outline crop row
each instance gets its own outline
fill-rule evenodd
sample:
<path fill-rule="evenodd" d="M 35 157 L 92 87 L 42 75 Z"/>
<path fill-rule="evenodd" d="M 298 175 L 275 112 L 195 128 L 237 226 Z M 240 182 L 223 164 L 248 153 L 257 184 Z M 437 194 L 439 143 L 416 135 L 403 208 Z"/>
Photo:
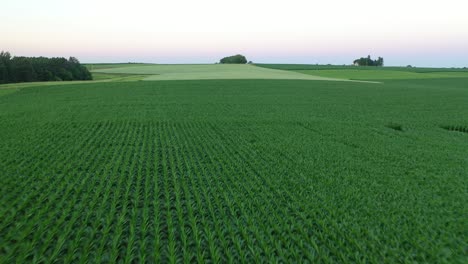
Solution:
<path fill-rule="evenodd" d="M 241 262 L 376 262 L 394 260 L 415 260 L 426 261 L 434 257 L 429 249 L 442 247 L 436 242 L 419 247 L 417 238 L 410 238 L 411 228 L 417 228 L 425 237 L 432 232 L 420 226 L 411 226 L 417 214 L 409 211 L 403 216 L 391 218 L 392 213 L 384 210 L 406 209 L 390 203 L 400 201 L 389 193 L 381 197 L 381 208 L 369 202 L 374 187 L 370 186 L 367 191 L 355 188 L 357 183 L 376 184 L 376 181 L 366 181 L 374 171 L 367 169 L 366 162 L 381 162 L 370 153 L 361 157 L 362 165 L 352 164 L 358 160 L 335 159 L 347 155 L 361 146 L 350 145 L 343 139 L 332 138 L 320 129 L 314 130 L 307 124 L 268 125 L 264 127 L 243 123 L 232 125 L 213 122 L 147 122 L 124 121 L 120 122 L 78 123 L 49 123 L 43 127 L 29 145 L 19 144 L 17 148 L 8 148 L 2 161 L 2 187 L 0 229 L 0 259 L 4 262 L 108 262 L 112 263 Z M 384 225 L 388 232 L 379 233 L 379 225 Z M 402 250 L 413 253 L 400 256 Z M 296 128 L 291 134 L 290 126 Z M 393 236 L 400 231 L 402 236 Z"/>

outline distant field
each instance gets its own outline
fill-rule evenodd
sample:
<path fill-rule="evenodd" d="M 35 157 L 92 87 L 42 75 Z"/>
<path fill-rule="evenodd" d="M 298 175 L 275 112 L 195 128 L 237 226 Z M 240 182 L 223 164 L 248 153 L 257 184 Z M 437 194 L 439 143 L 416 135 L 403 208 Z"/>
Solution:
<path fill-rule="evenodd" d="M 46 85 L 18 89 L 0 96 L 0 263 L 169 263 L 173 262 L 200 263 L 467 263 L 468 137 L 467 78 L 440 78 L 436 79 L 388 80 L 381 84 L 298 80 L 213 80 L 140 82 L 134 81 L 112 81 Z"/>
<path fill-rule="evenodd" d="M 148 75 L 142 74 L 136 74 L 116 73 L 110 73 L 92 72 L 93 80 L 96 81 L 136 81 L 141 80 L 148 77 Z"/>
<path fill-rule="evenodd" d="M 19 89 L 23 88 L 45 86 L 53 86 L 57 85 L 61 86 L 65 85 L 88 84 L 106 82 L 121 82 L 138 81 L 148 77 L 148 75 L 134 74 L 123 74 L 101 73 L 92 73 L 93 80 L 85 81 L 63 81 L 41 82 L 28 82 L 18 83 L 0 84 L 0 96 L 3 92 L 5 94 L 10 92 L 15 89 Z"/>
<path fill-rule="evenodd" d="M 291 79 L 314 80 L 374 80 L 409 79 L 450 78 L 464 78 L 468 77 L 468 71 L 463 69 L 444 69 L 422 68 L 390 67 L 369 67 L 314 65 L 263 64 L 255 65 L 217 65 L 213 64 L 185 65 L 162 65 L 118 64 L 116 65 L 100 66 L 96 69 L 92 71 L 95 75 L 100 74 L 139 74 L 148 76 L 140 76 L 140 79 L 147 80 L 185 80 L 208 79 Z"/>
<path fill-rule="evenodd" d="M 388 66 L 382 67 L 364 66 L 342 65 L 325 65 L 303 64 L 254 64 L 255 66 L 273 69 L 288 70 L 331 70 L 344 69 L 359 70 L 384 71 L 389 70 L 394 71 L 417 72 L 423 73 L 424 72 L 463 72 L 468 73 L 468 68 L 435 68 L 413 67 L 404 67 Z"/>
<path fill-rule="evenodd" d="M 256 66 L 274 69 L 278 69 L 291 71 L 330 78 L 336 78 L 356 80 L 375 80 L 408 79 L 421 79 L 444 78 L 468 78 L 468 70 L 464 69 L 440 68 L 423 68 L 391 67 L 368 67 L 321 65 L 301 65 L 279 64 L 259 64 Z"/>
<path fill-rule="evenodd" d="M 468 78 L 468 72 L 449 72 L 451 71 L 443 72 L 425 72 L 421 73 L 390 70 L 370 70 L 348 69 L 342 69 L 338 70 L 297 70 L 297 72 L 319 76 L 333 78 L 340 78 L 358 80 L 374 80 L 417 79 L 447 78 Z"/>
<path fill-rule="evenodd" d="M 84 64 L 88 69 L 92 71 L 93 70 L 103 69 L 114 68 L 128 67 L 143 66 L 151 65 L 153 64 L 139 63 L 99 63 L 95 64 Z"/>
<path fill-rule="evenodd" d="M 209 64 L 201 64 L 197 65 L 152 65 L 140 66 L 118 67 L 103 69 L 99 69 L 93 70 L 93 73 L 108 73 L 131 74 L 155 74 L 143 79 L 146 80 L 186 80 L 209 79 L 291 79 L 314 80 L 338 80 L 333 78 L 315 76 L 308 74 L 304 74 L 296 72 L 263 68 L 250 65 L 231 65 Z"/>

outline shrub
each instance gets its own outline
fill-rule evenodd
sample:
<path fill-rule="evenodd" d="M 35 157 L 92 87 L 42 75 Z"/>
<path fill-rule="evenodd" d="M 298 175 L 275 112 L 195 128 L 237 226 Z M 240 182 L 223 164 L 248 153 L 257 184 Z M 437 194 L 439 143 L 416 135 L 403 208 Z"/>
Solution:
<path fill-rule="evenodd" d="M 245 56 L 239 54 L 231 56 L 222 58 L 220 61 L 221 64 L 246 64 L 247 62 L 247 60 Z"/>

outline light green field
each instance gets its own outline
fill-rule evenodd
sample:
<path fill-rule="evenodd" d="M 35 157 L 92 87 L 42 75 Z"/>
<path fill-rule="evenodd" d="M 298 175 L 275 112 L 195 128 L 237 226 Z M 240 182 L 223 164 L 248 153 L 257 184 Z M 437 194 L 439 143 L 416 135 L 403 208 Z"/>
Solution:
<path fill-rule="evenodd" d="M 396 70 L 390 70 L 348 69 L 336 69 L 332 70 L 296 70 L 296 72 L 318 76 L 330 78 L 339 78 L 355 80 L 375 80 L 416 79 L 439 78 L 464 78 L 468 77 L 468 72 L 449 72 L 445 71 L 423 72 L 416 72 Z"/>
<path fill-rule="evenodd" d="M 100 73 L 92 73 L 93 77 L 93 80 L 81 81 L 61 81 L 39 82 L 28 82 L 18 83 L 0 84 L 0 96 L 8 93 L 13 92 L 12 90 L 31 87 L 44 86 L 65 85 L 82 84 L 86 83 L 86 84 L 106 82 L 124 82 L 139 81 L 149 76 L 146 75 L 136 74 L 122 74 Z"/>
<path fill-rule="evenodd" d="M 153 65 L 139 66 L 117 67 L 93 70 L 92 73 L 107 73 L 130 74 L 144 74 L 151 75 L 142 80 L 192 80 L 215 79 L 290 79 L 313 80 L 325 80 L 342 81 L 342 80 L 334 78 L 316 76 L 292 71 L 287 71 L 257 67 L 252 65 L 231 65 L 209 64 L 189 65 Z"/>
<path fill-rule="evenodd" d="M 296 64 L 255 64 L 255 66 L 271 69 L 293 71 L 316 76 L 354 80 L 380 80 L 378 81 L 393 80 L 428 79 L 451 78 L 468 78 L 468 70 L 465 68 L 432 68 L 410 67 L 378 67 L 362 66 L 358 67 L 354 66 L 334 65 L 318 65 Z"/>
<path fill-rule="evenodd" d="M 136 81 L 141 80 L 147 77 L 148 77 L 148 75 L 140 74 L 123 74 L 105 73 L 93 72 L 92 74 L 94 82 L 95 81 Z"/>
<path fill-rule="evenodd" d="M 152 65 L 153 64 L 141 63 L 97 63 L 95 64 L 84 64 L 90 71 L 100 69 L 116 68 L 127 67 L 144 66 L 148 65 Z"/>

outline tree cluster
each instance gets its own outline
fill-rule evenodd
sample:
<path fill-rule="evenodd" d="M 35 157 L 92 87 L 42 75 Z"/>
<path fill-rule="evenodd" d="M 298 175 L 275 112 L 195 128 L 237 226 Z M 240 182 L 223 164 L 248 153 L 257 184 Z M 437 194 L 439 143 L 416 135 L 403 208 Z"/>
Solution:
<path fill-rule="evenodd" d="M 383 66 L 384 64 L 384 60 L 382 57 L 378 57 L 378 59 L 376 60 L 372 60 L 370 54 L 367 58 L 363 57 L 360 58 L 355 60 L 353 63 L 356 65 L 363 66 Z"/>
<path fill-rule="evenodd" d="M 44 81 L 60 81 L 83 80 L 91 80 L 92 76 L 88 69 L 82 65 L 80 63 L 76 58 L 70 57 L 68 60 L 64 58 L 28 57 L 12 57 L 9 52 L 2 52 L 0 54 L 0 84 L 5 83 L 23 82 Z"/>
<path fill-rule="evenodd" d="M 236 55 L 222 58 L 220 61 L 221 64 L 246 64 L 247 62 L 247 60 L 245 56 L 238 54 Z"/>

